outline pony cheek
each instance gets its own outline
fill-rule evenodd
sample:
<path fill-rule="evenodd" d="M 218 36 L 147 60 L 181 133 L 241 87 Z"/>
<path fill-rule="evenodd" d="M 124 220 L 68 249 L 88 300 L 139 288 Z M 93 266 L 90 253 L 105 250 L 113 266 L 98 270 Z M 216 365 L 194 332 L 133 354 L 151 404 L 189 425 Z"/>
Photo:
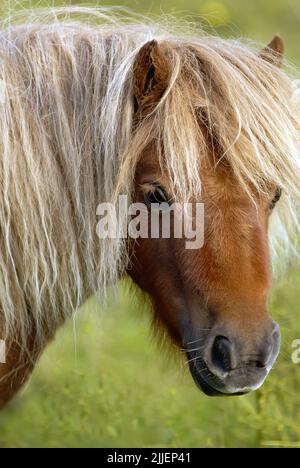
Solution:
<path fill-rule="evenodd" d="M 142 239 L 131 249 L 131 256 L 132 260 L 128 269 L 127 273 L 133 281 L 140 289 L 144 293 L 149 296 L 154 319 L 154 326 L 162 331 L 167 333 L 173 342 L 179 346 L 183 346 L 186 318 L 189 322 L 188 306 L 185 302 L 185 296 L 184 292 L 186 288 L 179 277 L 178 270 L 178 266 L 172 240 L 166 239 Z"/>

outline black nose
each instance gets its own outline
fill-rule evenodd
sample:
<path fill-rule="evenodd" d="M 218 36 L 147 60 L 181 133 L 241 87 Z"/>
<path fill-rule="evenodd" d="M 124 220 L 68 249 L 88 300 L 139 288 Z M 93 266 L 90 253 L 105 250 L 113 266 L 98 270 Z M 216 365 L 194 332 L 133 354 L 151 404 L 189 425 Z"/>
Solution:
<path fill-rule="evenodd" d="M 231 339 L 225 335 L 217 334 L 212 340 L 211 346 L 208 350 L 206 363 L 209 371 L 223 381 L 228 376 L 230 372 L 238 367 L 251 368 L 263 368 L 267 369 L 272 366 L 278 353 L 280 344 L 280 334 L 279 327 L 275 322 L 271 322 L 271 325 L 263 340 L 258 343 L 248 346 L 244 345 L 241 340 Z"/>
<path fill-rule="evenodd" d="M 211 349 L 210 358 L 209 368 L 211 372 L 221 378 L 224 378 L 231 371 L 233 362 L 233 353 L 234 351 L 233 346 L 230 340 L 224 336 L 220 335 L 217 335 L 214 341 Z"/>

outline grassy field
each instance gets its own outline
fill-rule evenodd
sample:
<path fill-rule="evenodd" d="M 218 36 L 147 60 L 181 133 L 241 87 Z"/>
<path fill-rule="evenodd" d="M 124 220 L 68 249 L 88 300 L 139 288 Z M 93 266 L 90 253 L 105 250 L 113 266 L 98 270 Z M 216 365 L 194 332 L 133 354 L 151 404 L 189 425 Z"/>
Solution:
<path fill-rule="evenodd" d="M 142 305 L 131 299 L 123 283 L 119 300 L 109 305 L 106 310 L 99 310 L 93 298 L 78 313 L 75 332 L 72 322 L 63 328 L 43 356 L 31 380 L 22 393 L 0 416 L 0 447 L 87 447 L 264 447 L 275 446 L 300 447 L 300 366 L 291 363 L 292 341 L 300 337 L 300 269 L 291 271 L 274 289 L 270 309 L 281 325 L 283 336 L 283 344 L 279 360 L 264 386 L 260 391 L 245 397 L 230 399 L 209 399 L 198 391 L 192 381 L 183 358 L 181 362 L 168 359 L 150 337 L 149 318 L 142 310 Z M 266 44 L 277 31 L 285 38 L 288 56 L 294 63 L 300 63 L 298 47 L 299 40 L 300 7 L 299 0 L 285 0 L 241 2 L 236 0 L 217 1 L 179 0 L 150 1 L 150 7 L 133 0 L 119 3 L 127 5 L 144 13 L 174 12 L 181 16 L 189 15 L 196 21 L 204 18 L 204 23 L 209 22 L 217 32 L 229 36 L 247 36 Z M 12 2 L 0 2 L 3 12 Z M 22 8 L 35 2 L 23 2 L 17 5 Z"/>
<path fill-rule="evenodd" d="M 300 274 L 294 272 L 289 278 L 279 284 L 274 292 L 271 308 L 283 329 L 283 346 L 280 358 L 262 390 L 245 397 L 222 399 L 210 399 L 204 396 L 196 389 L 188 372 L 183 357 L 182 362 L 168 359 L 150 337 L 148 315 L 141 311 L 143 305 L 129 299 L 126 286 L 122 285 L 120 299 L 105 310 L 99 311 L 94 298 L 85 305 L 78 315 L 77 324 L 77 344 L 75 352 L 74 327 L 70 324 L 59 332 L 56 341 L 47 349 L 30 383 L 18 398 L 0 415 L 0 447 L 7 447 L 73 447 L 78 446 L 117 447 L 233 447 L 300 446 L 300 367 L 291 362 L 292 340 L 300 338 L 299 301 Z"/>

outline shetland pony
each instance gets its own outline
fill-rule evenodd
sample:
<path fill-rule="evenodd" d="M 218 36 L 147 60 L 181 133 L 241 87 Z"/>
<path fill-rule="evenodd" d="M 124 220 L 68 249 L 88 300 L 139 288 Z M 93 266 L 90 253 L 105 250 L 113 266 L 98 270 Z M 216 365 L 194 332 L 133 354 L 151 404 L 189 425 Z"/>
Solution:
<path fill-rule="evenodd" d="M 0 34 L 0 336 L 7 342 L 6 364 L 0 364 L 0 405 L 8 402 L 28 376 L 45 345 L 53 338 L 56 331 L 93 292 L 105 297 L 107 287 L 127 273 L 152 300 L 155 320 L 188 355 L 192 376 L 201 389 L 209 395 L 232 395 L 246 393 L 262 385 L 279 352 L 280 330 L 268 315 L 267 301 L 271 283 L 270 250 L 275 254 L 286 253 L 297 237 L 300 169 L 299 114 L 291 76 L 281 68 L 283 45 L 278 36 L 260 52 L 247 43 L 208 36 L 198 30 L 169 28 L 146 21 L 132 22 L 116 12 L 103 9 L 69 8 L 51 12 L 36 12 L 3 24 Z M 133 243 L 125 239 L 99 240 L 96 234 L 97 205 L 102 202 L 115 202 L 119 194 L 126 194 L 130 200 L 151 204 L 153 198 L 160 203 L 169 201 L 205 203 L 205 244 L 200 250 L 187 250 L 183 239 L 140 239 Z"/>

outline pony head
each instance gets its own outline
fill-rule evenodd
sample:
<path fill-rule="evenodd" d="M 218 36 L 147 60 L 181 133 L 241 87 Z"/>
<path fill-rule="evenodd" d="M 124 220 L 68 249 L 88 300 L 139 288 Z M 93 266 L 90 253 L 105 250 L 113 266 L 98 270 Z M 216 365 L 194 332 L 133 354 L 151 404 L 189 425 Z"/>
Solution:
<path fill-rule="evenodd" d="M 135 100 L 135 133 L 147 135 L 145 147 L 136 168 L 134 200 L 151 205 L 164 203 L 164 210 L 174 202 L 204 203 L 204 245 L 197 249 L 187 249 L 185 239 L 176 238 L 173 231 L 169 239 L 157 238 L 138 239 L 131 247 L 131 261 L 128 272 L 137 284 L 151 296 L 154 306 L 156 323 L 162 324 L 176 344 L 186 352 L 192 376 L 201 389 L 208 395 L 240 395 L 260 387 L 276 360 L 280 346 L 280 328 L 271 318 L 268 311 L 268 297 L 271 285 L 271 269 L 269 247 L 269 223 L 279 206 L 286 211 L 281 191 L 288 198 L 295 188 L 296 180 L 290 171 L 293 165 L 299 172 L 299 164 L 296 160 L 297 137 L 289 104 L 288 80 L 278 66 L 282 59 L 283 43 L 277 36 L 259 55 L 240 45 L 216 39 L 184 44 L 152 41 L 145 44 L 137 54 L 133 70 L 133 85 Z M 293 155 L 287 153 L 287 133 L 289 136 Z M 290 116 L 284 120 L 283 114 Z"/>

